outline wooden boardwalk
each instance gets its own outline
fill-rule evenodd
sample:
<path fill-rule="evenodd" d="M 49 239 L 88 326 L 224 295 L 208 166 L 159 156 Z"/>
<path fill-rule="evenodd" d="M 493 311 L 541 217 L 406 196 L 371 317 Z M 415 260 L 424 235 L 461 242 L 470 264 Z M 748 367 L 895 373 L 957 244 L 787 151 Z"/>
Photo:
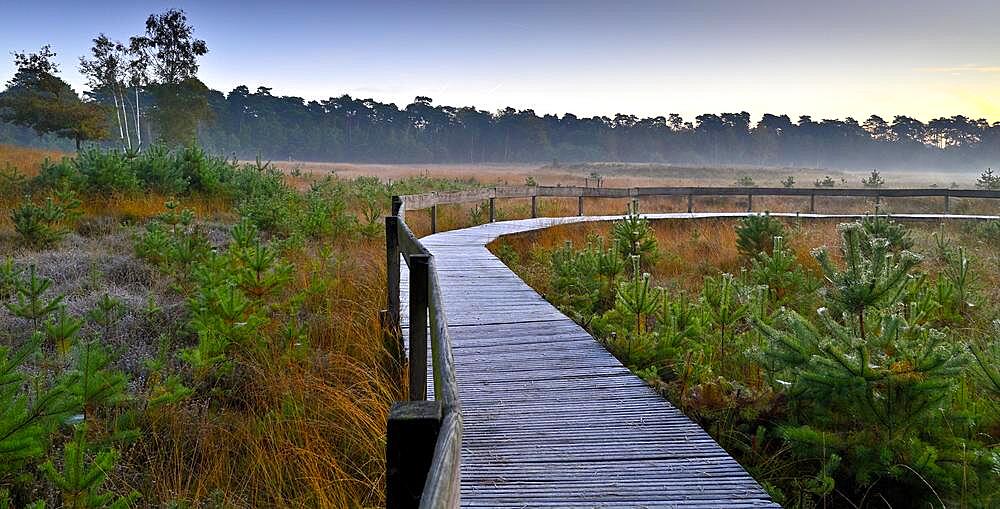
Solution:
<path fill-rule="evenodd" d="M 538 295 L 484 247 L 498 236 L 572 222 L 613 219 L 606 217 L 572 217 L 509 221 L 435 234 L 421 239 L 436 261 L 453 348 L 465 428 L 462 446 L 461 499 L 462 507 L 776 507 L 761 487 L 706 433 L 634 375 L 579 326 Z M 709 217 L 717 214 L 668 214 L 649 217 Z M 404 307 L 407 301 L 405 264 L 402 287 Z"/>

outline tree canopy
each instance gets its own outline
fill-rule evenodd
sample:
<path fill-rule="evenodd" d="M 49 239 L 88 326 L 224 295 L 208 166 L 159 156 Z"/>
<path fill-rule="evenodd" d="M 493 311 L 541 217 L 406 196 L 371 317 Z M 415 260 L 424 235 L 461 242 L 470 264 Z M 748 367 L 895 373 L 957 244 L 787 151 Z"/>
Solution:
<path fill-rule="evenodd" d="M 7 88 L 0 96 L 0 117 L 3 121 L 34 130 L 39 135 L 51 134 L 73 140 L 78 149 L 82 141 L 104 138 L 107 134 L 106 115 L 103 107 L 95 102 L 83 102 L 69 84 L 56 75 L 58 68 L 53 59 L 56 54 L 47 44 L 36 53 L 14 53 L 14 59 L 17 70 L 14 76 L 7 84 Z"/>

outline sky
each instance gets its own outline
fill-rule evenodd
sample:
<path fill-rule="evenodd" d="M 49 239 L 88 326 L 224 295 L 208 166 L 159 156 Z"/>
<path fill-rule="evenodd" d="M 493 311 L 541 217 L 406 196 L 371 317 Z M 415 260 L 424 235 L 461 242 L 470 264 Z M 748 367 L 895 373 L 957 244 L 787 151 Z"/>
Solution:
<path fill-rule="evenodd" d="M 185 9 L 198 37 L 207 41 L 209 52 L 201 61 L 200 77 L 209 87 L 226 92 L 238 85 L 273 87 L 273 94 L 323 99 L 344 94 L 405 105 L 418 95 L 430 96 L 435 103 L 495 110 L 508 106 L 544 114 L 613 115 L 619 112 L 648 117 L 680 112 L 688 121 L 705 112 L 782 113 L 827 118 L 908 115 L 924 120 L 958 114 L 1000 122 L 1000 2 L 972 0 L 809 1 L 805 0 L 595 1 L 322 1 L 64 1 L 0 0 L 0 51 L 7 53 L 53 44 L 64 77 L 80 92 L 84 81 L 77 70 L 79 56 L 87 54 L 93 37 L 102 32 L 122 41 L 142 31 L 146 16 L 173 7 Z M 0 81 L 14 75 L 10 56 L 0 62 Z"/>

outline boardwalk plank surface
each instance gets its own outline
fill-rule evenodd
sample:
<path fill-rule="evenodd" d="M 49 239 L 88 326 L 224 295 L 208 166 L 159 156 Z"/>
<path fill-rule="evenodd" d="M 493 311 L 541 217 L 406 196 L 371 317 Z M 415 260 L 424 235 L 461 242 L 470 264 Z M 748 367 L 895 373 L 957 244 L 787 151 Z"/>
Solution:
<path fill-rule="evenodd" d="M 630 372 L 582 329 L 531 289 L 484 247 L 499 236 L 575 222 L 608 220 L 617 218 L 591 216 L 508 221 L 430 235 L 420 240 L 434 256 L 452 341 L 465 427 L 462 449 L 461 496 L 463 507 L 623 508 L 628 507 L 776 507 L 761 487 L 699 427 Z M 739 217 L 745 213 L 651 214 L 650 218 Z M 406 332 L 406 270 L 402 278 L 403 325 Z M 801 217 L 824 217 L 805 213 Z"/>

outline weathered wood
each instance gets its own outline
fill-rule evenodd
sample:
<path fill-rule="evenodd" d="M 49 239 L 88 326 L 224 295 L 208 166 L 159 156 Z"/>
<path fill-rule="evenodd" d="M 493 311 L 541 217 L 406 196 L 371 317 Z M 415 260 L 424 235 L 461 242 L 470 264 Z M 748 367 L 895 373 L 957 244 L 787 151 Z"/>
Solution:
<path fill-rule="evenodd" d="M 896 189 L 840 188 L 795 188 L 773 187 L 754 188 L 738 187 L 650 187 L 628 188 L 604 188 L 561 186 L 516 186 L 512 187 L 483 188 L 460 191 L 401 196 L 401 210 L 416 210 L 443 204 L 469 203 L 498 198 L 578 197 L 635 198 L 647 196 L 689 196 L 689 212 L 693 211 L 692 196 L 793 196 L 810 197 L 811 203 L 810 211 L 814 211 L 815 196 L 841 197 L 941 197 L 950 196 L 968 198 L 1000 198 L 1000 191 L 977 189 L 903 188 Z"/>
<path fill-rule="evenodd" d="M 431 232 L 432 234 L 437 232 L 437 204 L 430 206 L 430 214 Z"/>
<path fill-rule="evenodd" d="M 693 212 L 693 195 L 688 193 L 687 198 L 687 210 L 688 214 Z"/>
<path fill-rule="evenodd" d="M 753 210 L 753 195 L 752 193 L 747 195 L 747 201 L 748 203 L 747 208 L 747 212 L 752 212 Z"/>
<path fill-rule="evenodd" d="M 584 216 L 584 195 L 583 197 L 582 195 L 578 197 L 578 210 L 577 215 L 580 216 Z"/>
<path fill-rule="evenodd" d="M 538 216 L 538 206 L 537 201 L 538 197 L 536 195 L 532 195 L 534 196 L 531 196 L 531 217 L 533 218 L 537 218 Z"/>
<path fill-rule="evenodd" d="M 399 218 L 395 216 L 387 216 L 385 219 L 386 251 L 387 283 L 387 292 L 386 301 L 389 322 L 386 326 L 397 327 L 400 322 L 400 256 L 399 233 Z"/>
<path fill-rule="evenodd" d="M 810 199 L 809 212 L 814 214 L 815 210 L 815 197 L 816 197 L 815 193 L 811 193 L 810 195 Z"/>
<path fill-rule="evenodd" d="M 489 197 L 489 222 L 493 224 L 496 220 L 495 197 Z"/>
<path fill-rule="evenodd" d="M 945 193 L 944 198 L 944 213 L 949 215 L 950 211 L 950 195 Z"/>
<path fill-rule="evenodd" d="M 409 255 L 409 270 L 408 274 L 409 288 L 409 357 L 409 397 L 411 401 L 422 401 L 427 399 L 427 330 L 429 274 L 429 266 L 430 256 L 423 254 Z"/>
<path fill-rule="evenodd" d="M 386 509 L 408 509 L 421 507 L 421 501 L 431 470 L 442 426 L 442 410 L 440 402 L 430 401 L 410 401 L 393 404 L 387 423 L 386 448 Z"/>

